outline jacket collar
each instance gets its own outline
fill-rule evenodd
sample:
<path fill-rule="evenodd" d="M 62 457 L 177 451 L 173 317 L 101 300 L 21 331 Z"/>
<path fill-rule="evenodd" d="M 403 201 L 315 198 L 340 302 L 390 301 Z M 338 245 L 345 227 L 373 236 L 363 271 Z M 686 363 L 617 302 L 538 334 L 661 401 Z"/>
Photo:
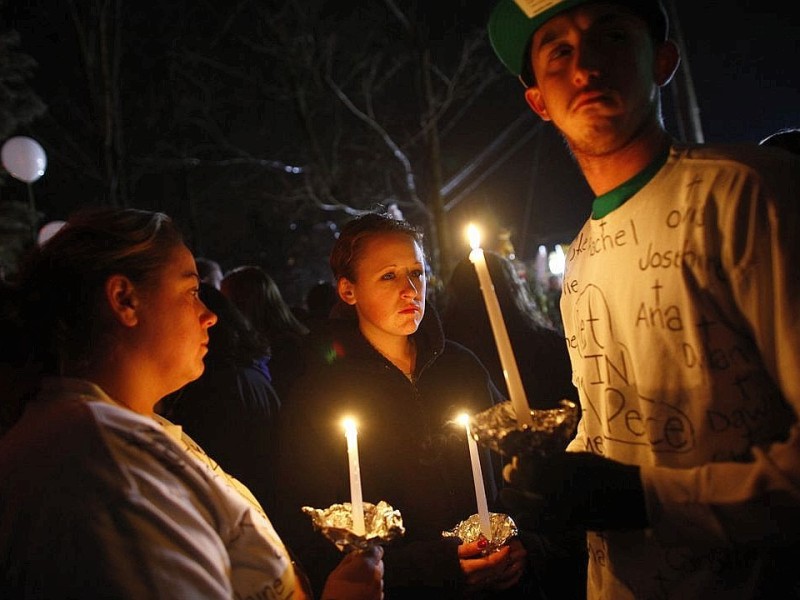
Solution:
<path fill-rule="evenodd" d="M 351 306 L 342 304 L 333 311 L 329 320 L 327 331 L 334 351 L 338 355 L 360 360 L 378 360 L 382 362 L 386 361 L 372 346 L 360 332 L 355 309 Z M 425 314 L 416 332 L 412 334 L 417 346 L 417 373 L 419 373 L 443 351 L 445 342 L 443 330 L 440 318 L 436 310 L 430 305 L 426 305 Z"/>

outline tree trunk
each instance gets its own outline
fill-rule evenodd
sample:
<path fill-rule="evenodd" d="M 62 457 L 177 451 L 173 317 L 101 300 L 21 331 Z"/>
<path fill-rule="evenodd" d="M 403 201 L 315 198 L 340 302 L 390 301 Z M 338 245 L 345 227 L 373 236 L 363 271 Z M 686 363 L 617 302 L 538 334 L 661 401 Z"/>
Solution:
<path fill-rule="evenodd" d="M 677 12 L 674 0 L 668 0 L 667 5 L 672 39 L 677 43 L 681 53 L 681 62 L 672 85 L 672 92 L 675 106 L 676 120 L 681 140 L 690 143 L 704 143 L 704 138 L 700 116 L 700 112 L 695 93 L 688 58 L 684 43 Z"/>

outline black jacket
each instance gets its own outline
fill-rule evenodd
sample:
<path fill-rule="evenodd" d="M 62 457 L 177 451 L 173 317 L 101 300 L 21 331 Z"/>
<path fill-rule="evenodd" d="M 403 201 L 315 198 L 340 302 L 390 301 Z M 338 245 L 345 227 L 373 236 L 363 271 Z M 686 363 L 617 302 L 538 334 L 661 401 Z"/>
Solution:
<path fill-rule="evenodd" d="M 308 367 L 295 383 L 281 414 L 279 465 L 279 508 L 274 524 L 307 572 L 318 595 L 325 577 L 342 557 L 336 548 L 312 527 L 310 518 L 301 512 L 301 507 L 326 508 L 335 503 L 350 501 L 348 460 L 342 418 L 349 415 L 359 423 L 358 438 L 364 502 L 385 501 L 401 512 L 406 536 L 385 546 L 385 590 L 387 600 L 459 597 L 463 585 L 454 538 L 443 538 L 441 533 L 478 511 L 465 430 L 452 421 L 461 412 L 477 413 L 503 400 L 476 356 L 464 347 L 444 339 L 438 316 L 429 308 L 415 336 L 417 347 L 417 364 L 413 382 L 372 347 L 361 334 L 355 319 L 332 319 L 325 330 L 308 338 Z M 496 501 L 500 478 L 498 457 L 481 448 L 485 485 L 490 508 Z"/>

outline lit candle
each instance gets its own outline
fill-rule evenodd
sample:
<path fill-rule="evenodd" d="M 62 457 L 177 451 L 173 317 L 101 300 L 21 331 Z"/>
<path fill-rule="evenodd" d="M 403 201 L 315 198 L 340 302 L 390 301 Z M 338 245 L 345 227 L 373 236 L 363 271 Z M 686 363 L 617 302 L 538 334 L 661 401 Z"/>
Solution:
<path fill-rule="evenodd" d="M 466 431 L 473 476 L 480 527 L 481 532 L 487 540 L 492 540 L 490 520 L 485 490 L 477 444 L 470 431 L 470 417 L 466 414 L 462 414 L 458 416 L 458 422 L 464 426 Z"/>
<path fill-rule="evenodd" d="M 469 225 L 468 230 L 468 236 L 472 250 L 468 259 L 474 264 L 495 340 L 509 394 L 510 400 L 520 426 L 532 426 L 533 422 L 513 351 L 483 251 L 480 247 L 480 235 L 475 225 Z"/>
<path fill-rule="evenodd" d="M 353 532 L 358 535 L 365 535 L 365 527 L 363 506 L 357 438 L 357 430 L 354 420 L 350 418 L 346 418 L 343 422 L 346 436 L 350 477 L 351 507 L 353 527 Z"/>

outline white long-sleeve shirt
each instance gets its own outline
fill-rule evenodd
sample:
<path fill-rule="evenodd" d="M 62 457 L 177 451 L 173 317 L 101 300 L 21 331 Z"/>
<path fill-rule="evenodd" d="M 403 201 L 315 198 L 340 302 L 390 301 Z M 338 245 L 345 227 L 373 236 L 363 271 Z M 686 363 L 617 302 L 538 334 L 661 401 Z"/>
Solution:
<path fill-rule="evenodd" d="M 588 221 L 569 248 L 561 304 L 566 335 L 583 411 L 578 433 L 568 449 L 592 451 L 624 463 L 639 465 L 652 527 L 648 531 L 589 533 L 589 597 L 593 599 L 726 598 L 757 598 L 770 583 L 797 577 L 794 572 L 775 570 L 775 560 L 800 542 L 800 324 L 800 162 L 796 157 L 754 146 L 673 148 L 663 168 L 633 196 L 606 216 Z"/>
<path fill-rule="evenodd" d="M 295 576 L 288 552 L 257 502 L 243 485 L 228 475 L 176 426 L 163 419 L 144 417 L 116 404 L 96 384 L 76 379 L 48 379 L 39 397 L 28 405 L 22 418 L 0 441 L 0 586 L 13 597 L 134 598 L 265 598 L 278 600 L 303 597 L 295 587 Z"/>

